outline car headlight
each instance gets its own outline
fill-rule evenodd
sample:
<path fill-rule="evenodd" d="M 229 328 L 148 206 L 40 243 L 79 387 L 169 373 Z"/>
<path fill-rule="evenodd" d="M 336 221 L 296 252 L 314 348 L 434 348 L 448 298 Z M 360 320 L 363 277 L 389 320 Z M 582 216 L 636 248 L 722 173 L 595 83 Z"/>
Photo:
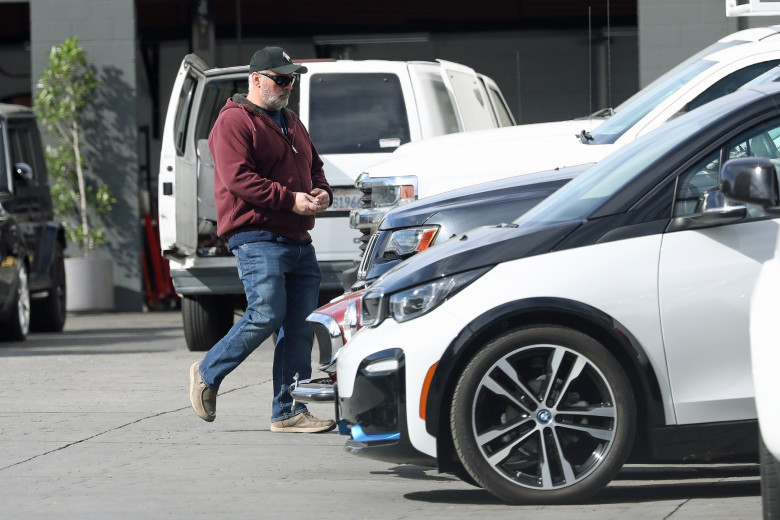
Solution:
<path fill-rule="evenodd" d="M 394 231 L 387 240 L 381 255 L 384 258 L 403 258 L 424 250 L 428 248 L 433 242 L 439 229 L 438 226 L 424 226 Z"/>
<path fill-rule="evenodd" d="M 363 191 L 368 197 L 364 202 L 364 208 L 387 208 L 412 202 L 417 199 L 417 177 L 413 175 L 384 177 L 372 178 L 368 173 L 362 173 L 355 182 L 355 187 Z M 369 202 L 366 206 L 365 202 Z"/>
<path fill-rule="evenodd" d="M 361 305 L 363 326 L 373 327 L 378 325 L 389 315 L 398 322 L 404 322 L 426 314 L 467 286 L 488 271 L 493 266 L 489 266 L 440 278 L 393 294 L 388 297 L 382 293 L 382 289 L 378 287 L 371 288 L 365 294 Z"/>

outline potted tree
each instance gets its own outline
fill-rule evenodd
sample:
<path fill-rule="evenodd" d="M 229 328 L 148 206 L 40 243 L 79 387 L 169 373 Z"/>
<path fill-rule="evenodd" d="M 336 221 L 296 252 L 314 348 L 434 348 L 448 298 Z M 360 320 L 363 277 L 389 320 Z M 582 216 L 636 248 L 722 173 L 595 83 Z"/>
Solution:
<path fill-rule="evenodd" d="M 96 71 L 88 65 L 86 53 L 75 36 L 53 47 L 48 54 L 48 66 L 41 75 L 33 101 L 33 106 L 41 124 L 55 144 L 46 146 L 46 162 L 52 180 L 51 189 L 55 215 L 61 220 L 65 229 L 68 243 L 79 254 L 65 259 L 68 310 L 113 310 L 113 263 L 110 257 L 102 257 L 94 254 L 106 241 L 105 231 L 95 222 L 98 216 L 110 212 L 115 201 L 107 186 L 94 176 L 87 176 L 87 164 L 85 160 L 82 119 L 95 95 L 98 85 Z"/>

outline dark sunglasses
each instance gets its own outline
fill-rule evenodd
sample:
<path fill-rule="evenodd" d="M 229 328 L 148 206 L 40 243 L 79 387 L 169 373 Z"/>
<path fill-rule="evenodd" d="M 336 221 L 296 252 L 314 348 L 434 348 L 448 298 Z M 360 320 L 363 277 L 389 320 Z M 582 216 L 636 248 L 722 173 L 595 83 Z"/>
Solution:
<path fill-rule="evenodd" d="M 270 79 L 280 87 L 286 87 L 295 83 L 297 75 L 290 76 L 272 75 L 260 72 L 257 73 Z"/>

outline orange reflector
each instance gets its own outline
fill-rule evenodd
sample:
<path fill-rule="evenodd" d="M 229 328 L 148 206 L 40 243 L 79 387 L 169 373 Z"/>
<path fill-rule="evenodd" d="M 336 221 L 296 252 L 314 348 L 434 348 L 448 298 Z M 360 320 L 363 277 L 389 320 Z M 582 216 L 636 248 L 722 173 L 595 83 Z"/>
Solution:
<path fill-rule="evenodd" d="M 421 419 L 426 420 L 426 415 L 427 399 L 430 386 L 434 373 L 439 362 L 432 364 L 427 373 L 421 390 L 420 401 L 420 415 Z"/>
<path fill-rule="evenodd" d="M 425 231 L 422 236 L 418 244 L 417 249 L 418 251 L 422 251 L 428 248 L 431 244 L 438 230 L 439 229 L 431 229 Z"/>
<path fill-rule="evenodd" d="M 414 185 L 402 185 L 400 188 L 400 199 L 415 199 L 414 189 Z"/>

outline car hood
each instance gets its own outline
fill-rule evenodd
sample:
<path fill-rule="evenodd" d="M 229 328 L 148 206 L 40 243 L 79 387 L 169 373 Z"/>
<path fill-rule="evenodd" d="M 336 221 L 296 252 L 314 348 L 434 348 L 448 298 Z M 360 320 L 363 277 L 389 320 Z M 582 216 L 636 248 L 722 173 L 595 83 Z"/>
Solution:
<path fill-rule="evenodd" d="M 423 225 L 434 215 L 442 211 L 446 211 L 455 207 L 460 210 L 475 205 L 489 208 L 494 202 L 508 198 L 514 199 L 520 193 L 533 190 L 535 186 L 541 188 L 550 183 L 556 183 L 570 180 L 589 168 L 593 163 L 558 169 L 511 177 L 494 181 L 477 184 L 427 197 L 410 204 L 393 209 L 385 216 L 380 227 L 381 230 L 394 229 Z"/>
<path fill-rule="evenodd" d="M 429 152 L 441 148 L 447 148 L 508 139 L 560 137 L 566 140 L 577 140 L 576 135 L 583 130 L 591 131 L 606 120 L 604 119 L 580 119 L 528 124 L 467 132 L 458 132 L 407 143 L 399 147 L 392 155 L 399 156 L 409 153 L 419 153 L 424 150 Z"/>
<path fill-rule="evenodd" d="M 530 228 L 501 225 L 477 228 L 417 254 L 396 266 L 377 280 L 371 287 L 387 294 L 406 289 L 437 278 L 513 260 L 546 253 L 551 250 L 566 237 L 581 225 L 581 221 L 574 221 Z"/>
<path fill-rule="evenodd" d="M 430 148 L 424 146 L 425 140 L 415 150 L 401 154 L 393 153 L 388 159 L 367 168 L 366 172 L 372 178 L 414 175 L 418 177 L 418 197 L 422 198 L 471 185 L 546 170 L 597 162 L 621 146 L 617 144 L 583 144 L 573 136 L 541 137 L 515 136 L 513 127 L 487 131 L 496 138 L 487 141 L 467 139 L 483 132 L 464 132 L 463 139 L 450 146 L 434 146 Z"/>

